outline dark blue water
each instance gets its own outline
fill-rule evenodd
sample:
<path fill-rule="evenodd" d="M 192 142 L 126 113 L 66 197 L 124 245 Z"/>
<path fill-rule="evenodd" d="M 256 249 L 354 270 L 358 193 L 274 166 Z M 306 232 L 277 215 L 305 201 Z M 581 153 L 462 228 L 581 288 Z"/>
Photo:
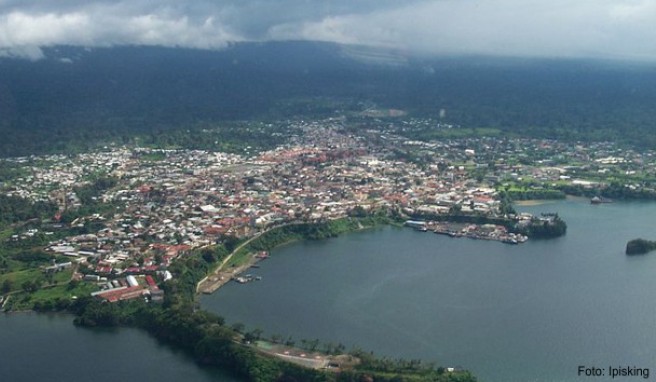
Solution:
<path fill-rule="evenodd" d="M 75 327 L 72 323 L 73 318 L 67 315 L 3 314 L 0 318 L 0 381 L 14 382 L 59 381 L 92 381 L 96 382 L 137 381 L 175 382 L 182 381 L 236 381 L 238 380 L 216 369 L 200 367 L 182 353 L 162 345 L 142 331 L 134 329 L 104 330 L 93 330 Z"/>
<path fill-rule="evenodd" d="M 230 283 L 213 295 L 204 297 L 202 303 L 205 308 L 223 315 L 230 322 L 241 322 L 252 328 L 260 328 L 269 334 L 291 335 L 296 339 L 313 339 L 359 347 L 389 356 L 426 359 L 448 366 L 461 366 L 473 371 L 482 381 L 586 381 L 576 373 L 579 365 L 601 367 L 634 366 L 651 369 L 650 379 L 656 375 L 656 254 L 633 257 L 623 255 L 627 240 L 637 237 L 656 239 L 656 203 L 621 203 L 593 206 L 585 201 L 568 200 L 539 206 L 518 208 L 529 212 L 556 211 L 568 222 L 568 235 L 554 240 L 534 240 L 515 246 L 494 242 L 450 238 L 438 235 L 391 227 L 346 235 L 325 241 L 297 243 L 275 250 L 259 270 L 253 270 L 264 280 L 244 285 Z"/>

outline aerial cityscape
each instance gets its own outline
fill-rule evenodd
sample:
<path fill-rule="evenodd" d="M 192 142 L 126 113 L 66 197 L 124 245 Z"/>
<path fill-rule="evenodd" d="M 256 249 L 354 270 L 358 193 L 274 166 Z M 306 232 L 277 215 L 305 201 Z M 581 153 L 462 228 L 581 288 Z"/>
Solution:
<path fill-rule="evenodd" d="M 196 292 L 211 293 L 231 280 L 241 283 L 262 279 L 243 272 L 267 257 L 271 245 L 256 249 L 244 245 L 269 233 L 300 225 L 330 226 L 330 222 L 356 222 L 356 229 L 375 224 L 398 224 L 455 237 L 493 240 L 517 245 L 540 233 L 525 229 L 534 225 L 555 225 L 552 217 L 515 212 L 508 200 L 563 199 L 568 194 L 588 198 L 592 203 L 624 194 L 655 197 L 656 163 L 653 150 L 638 151 L 607 142 L 587 143 L 525 138 L 477 137 L 422 141 L 404 137 L 419 126 L 434 125 L 433 129 L 456 130 L 460 128 L 430 120 L 378 119 L 385 129 L 351 129 L 368 115 L 311 121 L 280 121 L 289 143 L 268 150 L 238 154 L 200 150 L 113 146 L 75 155 L 50 155 L 3 158 L 3 167 L 13 169 L 15 176 L 2 182 L 3 197 L 8 204 L 17 199 L 43 204 L 50 215 L 24 221 L 5 233 L 3 248 L 10 254 L 28 248 L 42 248 L 31 255 L 51 260 L 35 268 L 28 262 L 4 261 L 3 306 L 5 310 L 37 309 L 47 311 L 66 306 L 70 300 L 88 296 L 111 303 L 141 298 L 154 303 L 165 301 L 165 289 L 158 287 L 182 275 L 174 263 L 199 254 L 211 264 L 212 275 L 196 281 Z M 335 359 L 322 357 L 313 367 L 340 367 Z M 18 274 L 33 274 L 35 279 L 17 283 Z M 290 358 L 288 346 L 271 355 Z M 564 231 L 544 236 L 560 236 Z M 213 250 L 218 244 L 223 252 Z M 620 188 L 617 179 L 624 179 Z"/>
<path fill-rule="evenodd" d="M 25 174 L 3 184 L 4 196 L 54 204 L 52 218 L 37 229 L 27 225 L 7 238 L 13 244 L 45 242 L 44 252 L 68 257 L 67 261 L 46 267 L 45 273 L 75 268 L 71 280 L 99 282 L 101 276 L 109 288 L 108 292 L 91 294 L 113 300 L 139 297 L 133 277 L 128 289 L 117 288 L 114 278 L 122 274 L 135 275 L 156 274 L 165 281 L 173 276 L 166 269 L 174 259 L 193 250 L 232 240 L 242 240 L 258 235 L 274 226 L 297 223 L 312 223 L 347 218 L 359 210 L 365 215 L 374 211 L 401 216 L 469 216 L 530 221 L 532 216 L 503 212 L 499 194 L 511 189 L 531 193 L 552 191 L 557 199 L 565 195 L 555 187 L 581 185 L 583 190 L 600 190 L 604 182 L 575 178 L 565 174 L 597 172 L 649 173 L 649 165 L 645 166 L 641 155 L 607 146 L 588 148 L 580 146 L 569 154 L 570 147 L 556 142 L 532 140 L 471 139 L 421 143 L 386 131 L 379 133 L 369 130 L 360 136 L 344 132 L 344 120 L 289 123 L 291 132 L 300 132 L 301 136 L 292 136 L 290 144 L 250 156 L 193 150 L 165 150 L 118 147 L 75 156 L 57 155 L 3 159 Z M 536 157 L 531 164 L 524 150 L 528 147 L 550 148 L 558 156 L 561 168 Z M 514 240 L 503 226 L 494 226 L 492 234 L 499 240 Z M 423 158 L 417 163 L 397 160 L 398 149 Z M 151 278 L 145 278 L 140 292 L 158 290 Z M 51 240 L 72 228 L 84 233 Z M 469 229 L 480 233 L 483 228 L 473 225 Z M 97 209 L 83 213 L 89 203 Z M 505 183 L 498 191 L 493 183 Z"/>
<path fill-rule="evenodd" d="M 54 0 L 0 2 L 0 381 L 122 380 L 264 382 L 535 382 L 621 381 L 649 379 L 656 353 L 656 133 L 656 6 L 653 1 L 435 0 L 386 1 L 246 0 L 234 1 Z"/>

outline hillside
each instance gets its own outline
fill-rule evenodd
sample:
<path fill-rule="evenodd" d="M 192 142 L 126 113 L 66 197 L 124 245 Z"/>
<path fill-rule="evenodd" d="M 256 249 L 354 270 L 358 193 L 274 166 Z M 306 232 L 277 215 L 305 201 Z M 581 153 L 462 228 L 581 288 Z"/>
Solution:
<path fill-rule="evenodd" d="M 88 145 L 107 140 L 126 142 L 136 133 L 159 133 L 172 129 L 188 129 L 236 120 L 278 120 L 294 117 L 322 117 L 362 110 L 375 103 L 378 107 L 404 109 L 412 116 L 438 116 L 441 109 L 446 111 L 445 122 L 471 127 L 496 127 L 507 132 L 565 139 L 625 139 L 634 143 L 654 144 L 656 123 L 656 68 L 648 65 L 576 60 L 496 59 L 480 57 L 452 58 L 407 57 L 397 52 L 378 52 L 326 43 L 279 42 L 236 44 L 224 50 L 214 51 L 150 47 L 81 48 L 59 47 L 45 50 L 47 59 L 32 62 L 0 57 L 0 128 L 4 138 L 0 145 L 0 155 L 5 156 L 70 149 L 70 141 Z"/>

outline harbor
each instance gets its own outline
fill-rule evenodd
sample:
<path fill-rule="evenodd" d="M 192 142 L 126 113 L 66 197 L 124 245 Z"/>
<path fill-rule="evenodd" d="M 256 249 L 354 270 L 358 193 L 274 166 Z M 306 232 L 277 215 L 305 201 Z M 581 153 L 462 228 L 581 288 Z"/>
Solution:
<path fill-rule="evenodd" d="M 199 283 L 198 292 L 205 294 L 211 294 L 227 283 L 232 280 L 238 283 L 243 284 L 253 281 L 260 281 L 262 277 L 249 274 L 242 276 L 240 275 L 251 268 L 258 268 L 257 263 L 268 258 L 270 254 L 266 251 L 260 251 L 249 255 L 250 256 L 247 262 L 240 266 L 223 269 L 224 264 L 215 272 Z"/>
<path fill-rule="evenodd" d="M 498 241 L 507 244 L 520 244 L 527 241 L 528 237 L 524 235 L 508 232 L 506 226 L 491 224 L 456 223 L 446 222 L 424 221 L 416 221 L 410 220 L 405 222 L 405 225 L 421 232 L 433 232 L 437 234 L 444 235 L 454 238 L 467 238 L 479 240 L 483 240 Z"/>

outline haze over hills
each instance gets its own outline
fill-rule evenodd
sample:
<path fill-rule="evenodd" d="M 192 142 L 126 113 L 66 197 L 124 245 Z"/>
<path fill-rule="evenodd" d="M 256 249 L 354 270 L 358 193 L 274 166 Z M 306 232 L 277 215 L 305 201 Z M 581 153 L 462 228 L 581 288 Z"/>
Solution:
<path fill-rule="evenodd" d="M 123 47 L 87 49 L 67 46 L 44 49 L 46 58 L 36 61 L 0 58 L 0 128 L 5 139 L 0 143 L 0 153 L 5 156 L 62 150 L 68 140 L 82 140 L 88 144 L 109 139 L 128 141 L 133 134 L 174 129 L 192 129 L 202 125 L 235 120 L 280 120 L 285 118 L 334 116 L 363 109 L 369 105 L 407 110 L 410 117 L 438 117 L 441 109 L 446 111 L 444 122 L 469 127 L 494 127 L 508 132 L 554 138 L 591 139 L 626 139 L 644 144 L 654 143 L 648 133 L 656 130 L 656 66 L 592 60 L 517 59 L 475 57 L 428 58 L 329 43 L 301 42 L 270 42 L 266 43 L 240 43 L 218 51 L 154 47 Z"/>

